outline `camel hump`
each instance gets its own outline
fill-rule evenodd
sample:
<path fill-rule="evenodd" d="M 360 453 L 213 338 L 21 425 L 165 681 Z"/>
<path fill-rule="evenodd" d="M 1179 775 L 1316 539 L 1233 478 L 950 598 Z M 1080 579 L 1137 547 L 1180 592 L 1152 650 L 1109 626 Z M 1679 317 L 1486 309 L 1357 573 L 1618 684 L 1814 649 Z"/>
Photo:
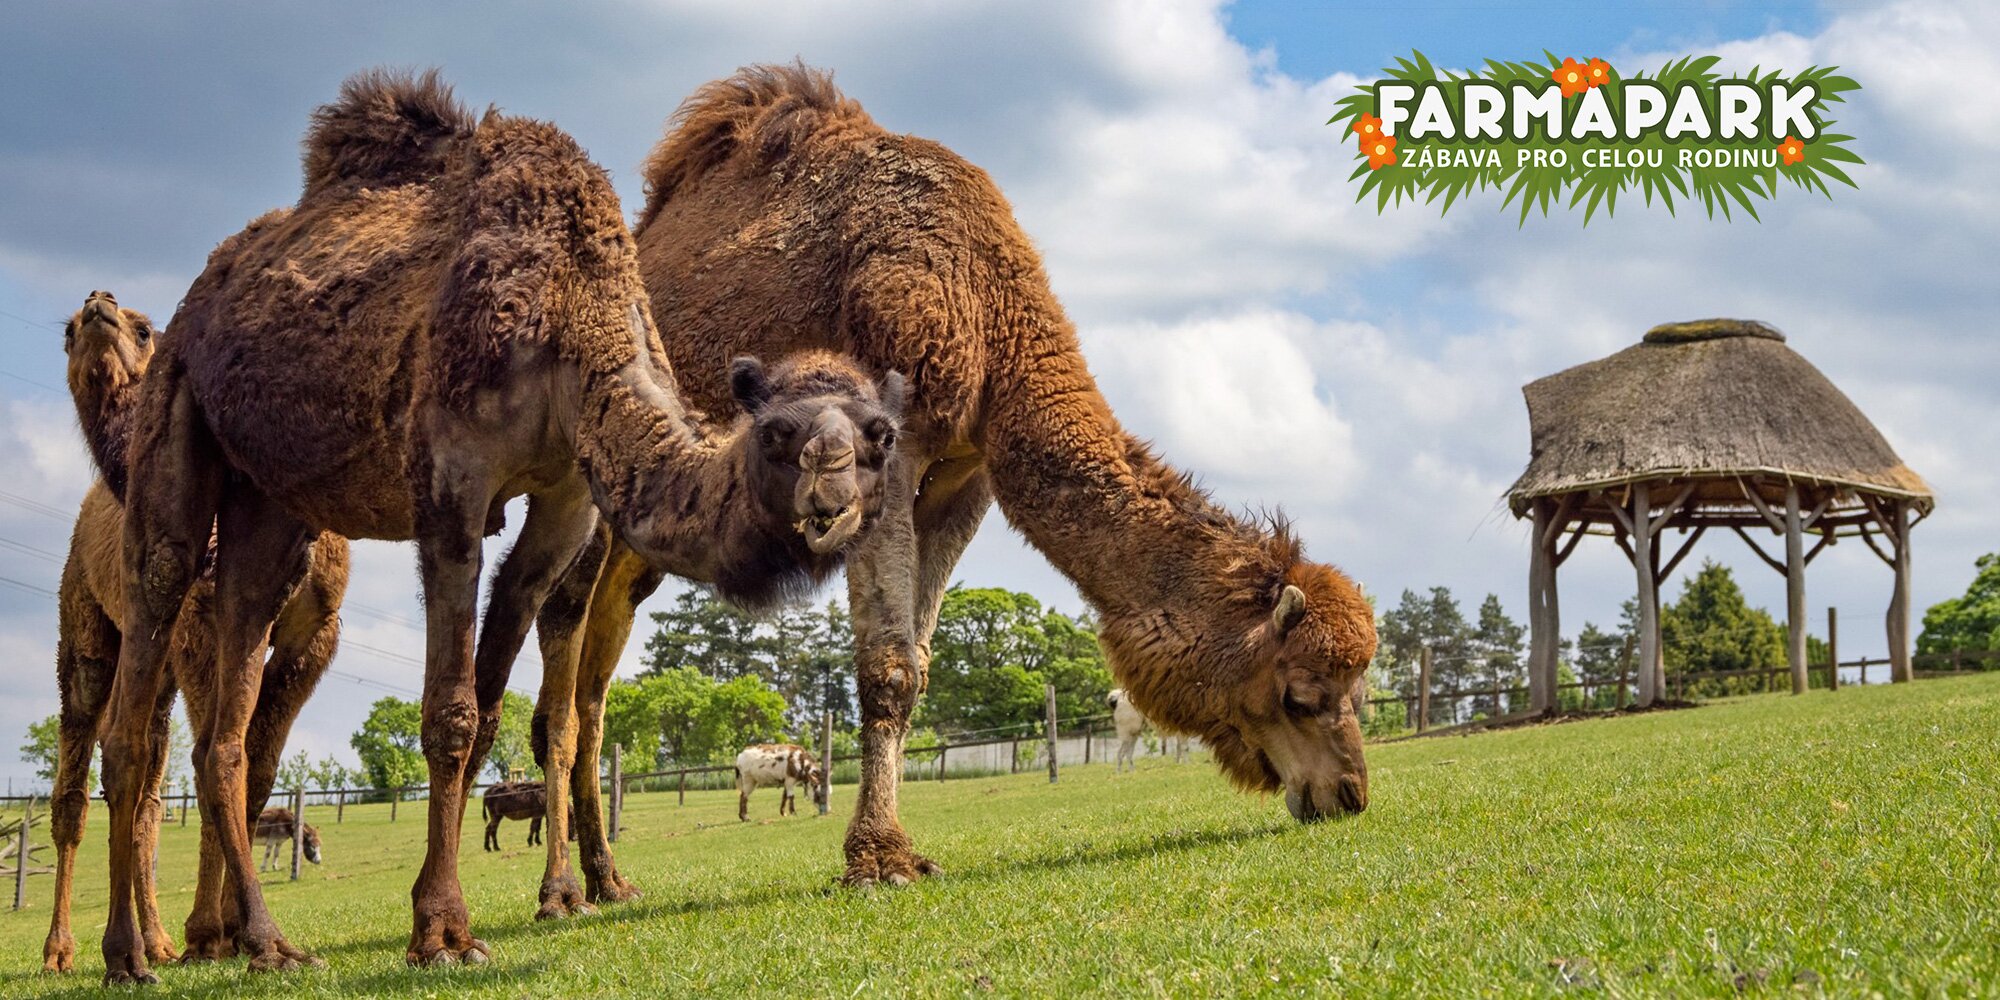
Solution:
<path fill-rule="evenodd" d="M 374 69 L 355 74 L 342 83 L 339 99 L 314 110 L 305 143 L 306 194 L 348 182 L 390 186 L 420 181 L 443 174 L 453 147 L 474 131 L 475 121 L 434 68 L 419 75 L 408 71 Z"/>
<path fill-rule="evenodd" d="M 704 84 L 682 103 L 669 121 L 669 132 L 653 150 L 642 169 L 647 196 L 643 217 L 648 220 L 684 183 L 728 160 L 740 149 L 751 149 L 767 164 L 783 159 L 798 143 L 832 120 L 872 125 L 872 121 L 858 103 L 845 97 L 833 82 L 831 73 L 796 62 L 782 65 L 764 64 L 744 67 L 731 76 Z"/>

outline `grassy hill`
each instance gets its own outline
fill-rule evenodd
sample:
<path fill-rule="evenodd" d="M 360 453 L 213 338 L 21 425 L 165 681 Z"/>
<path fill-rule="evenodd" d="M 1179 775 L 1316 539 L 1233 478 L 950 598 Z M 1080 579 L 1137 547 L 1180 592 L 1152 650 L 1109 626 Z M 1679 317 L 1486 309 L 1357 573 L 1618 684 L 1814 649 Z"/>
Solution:
<path fill-rule="evenodd" d="M 649 895 L 592 919 L 541 925 L 531 921 L 542 851 L 524 847 L 525 823 L 503 826 L 504 853 L 481 854 L 477 821 L 468 819 L 463 873 L 477 931 L 495 947 L 495 963 L 483 968 L 413 973 L 402 966 L 409 890 L 424 836 L 421 809 L 350 808 L 342 825 L 318 814 L 328 860 L 300 882 L 269 881 L 268 901 L 293 940 L 328 959 L 328 970 L 280 978 L 250 977 L 239 964 L 164 970 L 160 995 L 437 996 L 1108 994 L 1185 996 L 1254 993 L 1501 995 L 1587 991 L 1624 995 L 1757 992 L 1979 994 L 2000 983 L 2000 674 L 1803 696 L 1748 698 L 1700 709 L 1374 747 L 1370 812 L 1354 820 L 1297 828 L 1276 801 L 1232 793 L 1209 766 L 1152 762 L 1135 775 L 1072 767 L 1053 788 L 1041 774 L 905 786 L 905 822 L 949 875 L 906 890 L 832 890 L 850 788 L 835 788 L 835 816 L 776 819 L 776 792 L 757 793 L 750 825 L 737 823 L 732 793 L 631 796 L 620 865 Z M 0 913 L 0 995 L 95 994 L 104 909 L 102 805 L 86 840 L 77 923 L 79 973 L 59 981 L 37 975 L 50 880 L 32 879 L 30 910 Z M 170 827 L 160 850 L 164 907 L 176 932 L 193 890 L 194 828 Z"/>

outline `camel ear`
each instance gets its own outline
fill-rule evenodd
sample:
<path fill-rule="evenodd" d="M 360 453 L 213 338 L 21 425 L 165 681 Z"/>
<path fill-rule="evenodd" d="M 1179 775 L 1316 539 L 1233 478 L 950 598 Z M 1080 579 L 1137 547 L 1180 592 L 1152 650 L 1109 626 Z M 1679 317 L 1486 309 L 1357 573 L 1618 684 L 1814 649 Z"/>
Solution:
<path fill-rule="evenodd" d="M 879 395 L 882 407 L 898 420 L 903 416 L 907 400 L 907 379 L 899 372 L 891 371 L 882 378 L 879 388 Z"/>
<path fill-rule="evenodd" d="M 746 412 L 754 415 L 769 401 L 773 393 L 773 388 L 761 362 L 756 357 L 744 356 L 733 360 L 731 367 L 731 387 L 733 396 Z"/>
<path fill-rule="evenodd" d="M 1286 634 L 1303 619 L 1306 611 L 1305 595 L 1301 589 L 1295 585 L 1286 585 L 1272 614 L 1272 623 L 1281 636 Z"/>

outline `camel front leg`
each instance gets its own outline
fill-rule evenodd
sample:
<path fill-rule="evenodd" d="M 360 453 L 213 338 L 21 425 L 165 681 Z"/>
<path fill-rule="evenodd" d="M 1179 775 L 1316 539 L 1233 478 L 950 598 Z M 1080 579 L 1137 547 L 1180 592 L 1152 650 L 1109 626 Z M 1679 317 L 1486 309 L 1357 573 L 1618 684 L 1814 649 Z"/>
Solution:
<path fill-rule="evenodd" d="M 458 877 L 458 838 L 467 769 L 480 724 L 473 651 L 483 528 L 494 491 L 480 476 L 465 470 L 434 468 L 425 460 L 414 471 L 413 484 L 419 491 L 416 529 L 426 616 L 426 664 L 422 703 L 421 742 L 428 767 L 431 794 L 428 803 L 426 856 L 412 890 L 413 926 L 405 958 L 413 966 L 485 962 L 491 955 L 487 944 L 473 936 Z"/>
<path fill-rule="evenodd" d="M 163 810 L 161 795 L 171 749 L 171 721 L 176 692 L 172 682 L 163 682 L 150 723 L 151 743 L 144 789 L 135 814 L 135 901 L 140 931 L 149 963 L 159 964 L 178 961 L 179 955 L 162 924 L 157 893 L 157 850 Z"/>
<path fill-rule="evenodd" d="M 882 881 L 900 885 L 942 870 L 914 849 L 898 818 L 898 795 L 902 756 L 910 718 L 923 684 L 923 663 L 916 645 L 913 590 L 918 567 L 917 543 L 912 523 L 915 470 L 924 467 L 922 460 L 899 453 L 891 462 L 882 518 L 849 562 L 848 574 L 861 719 L 862 765 L 855 812 L 843 842 L 846 861 L 843 883 L 860 887 Z"/>
<path fill-rule="evenodd" d="M 238 951 L 249 956 L 251 971 L 287 971 L 322 962 L 289 943 L 266 907 L 257 870 L 252 863 L 249 805 L 251 763 L 246 742 L 264 681 L 265 659 L 273 624 L 304 574 L 313 533 L 252 487 L 238 482 L 226 494 L 217 518 L 215 643 L 217 647 L 203 805 L 204 820 L 215 825 L 231 902 L 241 919 L 234 938 Z"/>
<path fill-rule="evenodd" d="M 578 860 L 584 872 L 587 898 L 597 903 L 636 900 L 643 894 L 619 873 L 606 835 L 599 783 L 591 779 L 598 773 L 603 737 L 603 716 L 608 688 L 630 634 L 638 604 L 655 592 L 664 577 L 628 547 L 605 534 L 609 545 L 588 604 L 587 622 L 583 632 L 576 683 L 577 753 L 575 779 L 571 781 Z"/>

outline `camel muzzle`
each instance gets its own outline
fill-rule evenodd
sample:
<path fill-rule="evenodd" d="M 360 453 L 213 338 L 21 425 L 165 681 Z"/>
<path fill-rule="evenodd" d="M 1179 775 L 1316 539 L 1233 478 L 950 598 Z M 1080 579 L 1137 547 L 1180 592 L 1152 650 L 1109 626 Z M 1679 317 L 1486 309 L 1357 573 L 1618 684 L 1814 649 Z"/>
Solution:
<path fill-rule="evenodd" d="M 801 476 L 793 504 L 801 517 L 795 525 L 815 554 L 827 555 L 847 545 L 859 531 L 862 512 L 855 472 L 855 458 L 851 425 L 823 414 L 815 423 L 815 433 L 802 450 L 800 457 Z"/>

